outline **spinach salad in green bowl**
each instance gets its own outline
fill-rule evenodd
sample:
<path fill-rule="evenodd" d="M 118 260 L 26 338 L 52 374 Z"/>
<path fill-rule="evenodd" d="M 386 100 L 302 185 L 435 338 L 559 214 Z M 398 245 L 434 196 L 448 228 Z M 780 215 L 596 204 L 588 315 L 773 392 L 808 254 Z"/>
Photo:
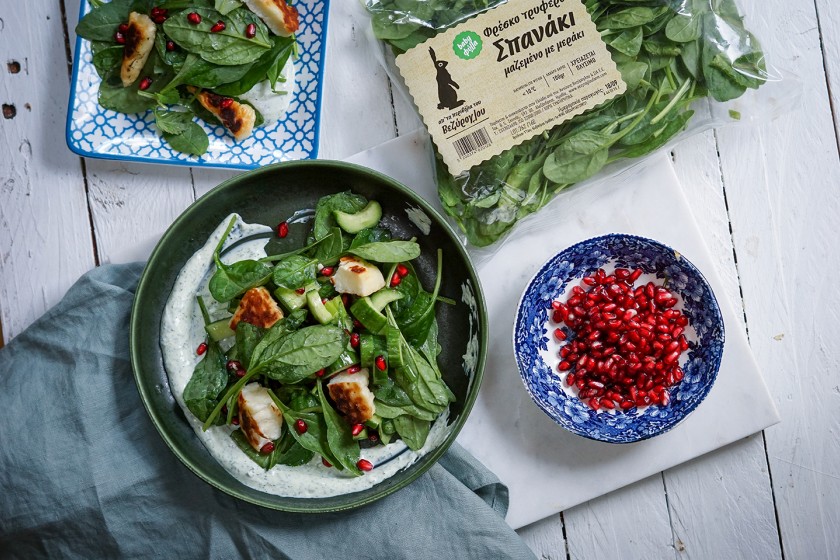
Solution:
<path fill-rule="evenodd" d="M 486 316 L 477 277 L 465 253 L 439 215 L 406 187 L 370 170 L 336 162 L 296 162 L 272 166 L 236 177 L 207 194 L 174 223 L 152 255 L 138 289 L 132 318 L 131 351 L 138 387 L 153 421 L 175 454 L 202 478 L 233 495 L 264 506 L 293 511 L 330 511 L 365 504 L 405 485 L 429 468 L 455 438 L 476 396 L 484 364 Z M 169 255 L 166 249 L 177 246 L 177 255 Z"/>

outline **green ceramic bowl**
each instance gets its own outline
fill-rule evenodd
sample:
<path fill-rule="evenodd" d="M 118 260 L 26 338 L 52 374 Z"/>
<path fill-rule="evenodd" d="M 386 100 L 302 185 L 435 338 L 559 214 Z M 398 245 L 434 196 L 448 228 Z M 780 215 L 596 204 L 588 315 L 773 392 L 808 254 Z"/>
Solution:
<path fill-rule="evenodd" d="M 273 165 L 242 174 L 221 184 L 194 203 L 169 228 L 153 252 L 139 282 L 132 311 L 130 330 L 130 348 L 132 364 L 139 392 L 152 421 L 168 446 L 183 463 L 206 482 L 237 498 L 273 509 L 298 512 L 325 512 L 353 508 L 372 502 L 404 487 L 430 468 L 452 443 L 466 420 L 478 392 L 485 364 L 487 337 L 487 315 L 478 277 L 464 249 L 440 215 L 422 199 L 396 180 L 360 166 L 330 161 L 300 161 Z M 188 258 L 204 244 L 211 233 L 230 212 L 238 212 L 245 221 L 273 226 L 300 209 L 313 208 L 320 197 L 349 189 L 380 202 L 384 213 L 383 221 L 397 238 L 417 237 L 423 252 L 415 262 L 418 275 L 427 288 L 434 283 L 437 248 L 443 249 L 444 267 L 441 294 L 458 302 L 455 306 L 440 304 L 437 310 L 442 350 L 439 360 L 445 381 L 457 397 L 450 409 L 450 433 L 443 443 L 409 467 L 367 490 L 328 498 L 291 498 L 272 495 L 247 487 L 225 471 L 208 452 L 191 428 L 170 390 L 159 341 L 162 313 L 177 275 Z M 430 219 L 430 230 L 426 235 L 409 219 L 420 210 Z M 290 240 L 296 247 L 304 244 L 304 228 L 297 227 L 283 242 L 287 248 Z"/>

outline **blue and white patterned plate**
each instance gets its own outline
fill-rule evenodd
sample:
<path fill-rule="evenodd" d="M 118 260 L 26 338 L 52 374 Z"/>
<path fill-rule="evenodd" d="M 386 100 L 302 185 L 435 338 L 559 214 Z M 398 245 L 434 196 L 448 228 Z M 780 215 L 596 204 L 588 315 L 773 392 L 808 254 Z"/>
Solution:
<path fill-rule="evenodd" d="M 580 242 L 553 257 L 537 273 L 528 285 L 518 307 L 513 336 L 515 358 L 526 389 L 538 406 L 556 422 L 569 431 L 588 438 L 613 443 L 629 443 L 649 438 L 668 431 L 681 421 L 702 402 L 710 390 L 718 373 L 724 346 L 724 324 L 717 301 L 709 285 L 698 269 L 677 251 L 651 239 L 621 234 L 612 234 Z M 691 322 L 685 333 L 691 347 L 679 360 L 685 375 L 681 383 L 670 389 L 671 402 L 666 406 L 654 405 L 622 411 L 594 411 L 576 396 L 576 391 L 564 385 L 565 373 L 557 372 L 559 342 L 549 334 L 556 328 L 550 322 L 552 300 L 566 300 L 565 294 L 585 276 L 603 267 L 609 274 L 616 267 L 641 268 L 645 274 L 640 281 L 665 278 L 668 288 L 679 300 L 677 306 Z"/>
<path fill-rule="evenodd" d="M 300 28 L 296 36 L 299 50 L 299 57 L 296 62 L 296 82 L 292 101 L 285 118 L 275 123 L 256 128 L 250 137 L 236 143 L 220 124 L 198 121 L 208 134 L 210 141 L 208 152 L 198 159 L 172 150 L 156 131 L 152 113 L 127 115 L 104 109 L 97 102 L 100 79 L 93 65 L 90 42 L 77 37 L 66 131 L 67 144 L 73 152 L 85 157 L 206 167 L 250 169 L 274 162 L 316 158 L 318 149 L 319 119 L 329 0 L 300 0 L 295 3 L 300 15 Z M 80 19 L 90 10 L 88 0 L 81 0 Z"/>

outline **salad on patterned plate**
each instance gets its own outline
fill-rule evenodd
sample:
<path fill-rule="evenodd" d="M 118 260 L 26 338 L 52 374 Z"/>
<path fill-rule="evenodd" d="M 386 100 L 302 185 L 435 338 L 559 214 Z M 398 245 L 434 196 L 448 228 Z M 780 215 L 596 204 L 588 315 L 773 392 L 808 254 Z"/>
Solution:
<path fill-rule="evenodd" d="M 294 83 L 294 61 L 297 51 L 294 34 L 299 28 L 298 11 L 284 0 L 90 0 L 93 9 L 77 24 L 76 33 L 91 42 L 94 67 L 102 80 L 98 95 L 99 105 L 127 115 L 153 110 L 157 130 L 174 150 L 199 157 L 208 150 L 209 140 L 205 131 L 194 119 L 221 123 L 237 142 L 247 138 L 255 127 L 279 120 L 288 108 Z"/>
<path fill-rule="evenodd" d="M 435 309 L 437 302 L 456 303 L 439 295 L 443 252 L 438 251 L 436 281 L 430 292 L 423 288 L 411 263 L 420 255 L 420 246 L 413 240 L 393 240 L 388 229 L 381 224 L 381 204 L 347 191 L 319 199 L 307 245 L 282 254 L 242 259 L 221 252 L 237 247 L 237 240 L 229 239 L 232 229 L 243 225 L 235 214 L 217 240 L 207 241 L 215 268 L 197 297 L 207 337 L 196 350 L 202 357 L 182 392 L 182 403 L 203 429 L 233 440 L 241 453 L 267 472 L 280 464 L 318 471 L 321 478 L 337 470 L 357 476 L 374 468 L 377 454 L 361 452 L 400 440 L 419 457 L 433 440 L 454 396 L 441 376 L 437 360 L 440 350 Z M 290 225 L 285 221 L 276 228 L 279 238 L 286 238 Z M 201 294 L 210 294 L 206 303 Z"/>

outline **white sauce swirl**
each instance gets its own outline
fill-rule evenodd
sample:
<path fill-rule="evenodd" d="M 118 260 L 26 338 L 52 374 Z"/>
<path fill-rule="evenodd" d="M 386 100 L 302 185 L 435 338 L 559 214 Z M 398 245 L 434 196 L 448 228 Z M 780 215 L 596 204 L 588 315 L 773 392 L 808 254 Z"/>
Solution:
<path fill-rule="evenodd" d="M 164 310 L 161 327 L 161 348 L 172 392 L 199 438 L 214 458 L 233 476 L 247 486 L 271 494 L 289 497 L 326 497 L 351 493 L 367 489 L 389 478 L 440 445 L 450 432 L 447 422 L 448 410 L 435 421 L 424 447 L 416 452 L 409 449 L 400 441 L 384 446 L 361 450 L 361 457 L 371 461 L 375 468 L 358 478 L 324 466 L 318 456 L 305 465 L 294 467 L 278 465 L 266 472 L 241 451 L 230 437 L 231 427 L 214 426 L 202 432 L 202 425 L 187 408 L 183 400 L 183 391 L 201 357 L 196 355 L 195 349 L 206 337 L 201 314 L 196 301 L 196 295 L 202 295 L 212 320 L 227 316 L 226 306 L 217 303 L 210 295 L 207 286 L 214 269 L 213 253 L 231 218 L 236 216 L 237 221 L 226 242 L 226 247 L 247 236 L 272 231 L 267 226 L 245 223 L 237 214 L 231 214 L 217 228 L 202 247 L 185 264 L 178 276 Z M 249 258 L 258 259 L 265 256 L 264 238 L 243 243 L 224 255 L 223 262 L 230 263 Z"/>

